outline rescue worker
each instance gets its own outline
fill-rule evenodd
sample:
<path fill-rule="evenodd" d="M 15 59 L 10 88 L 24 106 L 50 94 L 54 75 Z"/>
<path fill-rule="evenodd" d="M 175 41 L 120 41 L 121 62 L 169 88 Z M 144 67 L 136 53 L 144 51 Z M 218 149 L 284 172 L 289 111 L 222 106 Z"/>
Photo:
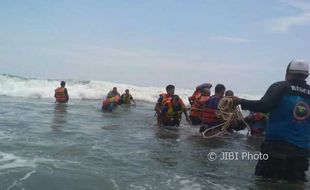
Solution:
<path fill-rule="evenodd" d="M 265 134 L 265 140 L 261 147 L 261 153 L 269 155 L 267 160 L 258 160 L 255 171 L 255 174 L 262 177 L 289 180 L 299 180 L 303 181 L 306 180 L 306 176 L 305 172 L 309 169 L 309 162 L 308 158 L 310 146 L 310 86 L 305 82 L 309 74 L 309 64 L 302 60 L 293 60 L 288 65 L 286 71 L 285 81 L 276 82 L 270 86 L 263 97 L 259 100 L 253 101 L 234 97 L 234 104 L 236 105 L 240 104 L 242 109 L 257 112 L 270 112 Z"/>
<path fill-rule="evenodd" d="M 191 107 L 190 114 L 189 119 L 190 117 L 191 123 L 191 125 L 201 125 L 202 123 L 203 110 L 204 106 L 209 99 L 210 95 L 210 89 L 208 88 L 203 88 L 201 91 L 201 95 L 196 97 Z"/>
<path fill-rule="evenodd" d="M 182 114 L 183 112 L 185 116 L 187 121 L 189 122 L 189 120 L 187 112 L 184 104 L 182 100 L 178 95 L 175 95 L 163 105 L 161 109 L 160 116 L 161 121 L 160 126 L 175 126 L 179 127 L 181 119 L 182 119 Z"/>
<path fill-rule="evenodd" d="M 127 105 L 131 104 L 132 101 L 134 105 L 135 103 L 135 102 L 132 96 L 129 92 L 129 89 L 126 89 L 124 94 L 121 95 L 121 104 L 127 104 Z"/>
<path fill-rule="evenodd" d="M 58 103 L 67 103 L 69 99 L 69 97 L 67 89 L 65 87 L 65 81 L 61 81 L 60 85 L 61 86 L 55 89 L 55 93 L 54 96 L 56 100 L 55 102 Z"/>

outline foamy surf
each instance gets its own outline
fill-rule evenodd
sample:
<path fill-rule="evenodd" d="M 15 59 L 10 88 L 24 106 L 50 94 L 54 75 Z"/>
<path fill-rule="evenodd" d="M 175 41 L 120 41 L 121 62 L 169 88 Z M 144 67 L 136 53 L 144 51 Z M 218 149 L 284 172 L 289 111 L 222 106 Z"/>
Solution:
<path fill-rule="evenodd" d="M 134 98 L 137 100 L 153 103 L 157 101 L 158 95 L 165 92 L 165 86 L 161 87 L 157 87 L 153 86 L 144 87 L 128 84 L 116 83 L 104 81 L 92 80 L 70 80 L 66 80 L 66 86 L 69 92 L 70 98 L 75 99 L 93 99 L 95 100 L 104 98 L 109 91 L 115 86 L 117 87 L 119 92 L 122 93 L 127 89 L 129 89 Z M 15 97 L 32 98 L 54 98 L 54 89 L 59 86 L 60 80 L 50 79 L 46 79 L 26 78 L 17 76 L 7 75 L 2 74 L 0 77 L 0 95 L 5 96 Z M 177 85 L 175 93 L 179 95 L 184 101 L 185 103 L 189 102 L 187 100 L 192 94 L 195 88 L 194 86 L 192 89 L 180 88 Z M 250 95 L 244 94 L 236 94 L 242 97 L 252 99 L 256 99 L 261 96 Z M 211 90 L 215 89 L 213 86 Z"/>
<path fill-rule="evenodd" d="M 32 162 L 21 158 L 16 156 L 13 154 L 8 153 L 0 152 L 0 170 L 10 169 L 14 168 L 29 167 L 35 167 L 35 164 Z"/>

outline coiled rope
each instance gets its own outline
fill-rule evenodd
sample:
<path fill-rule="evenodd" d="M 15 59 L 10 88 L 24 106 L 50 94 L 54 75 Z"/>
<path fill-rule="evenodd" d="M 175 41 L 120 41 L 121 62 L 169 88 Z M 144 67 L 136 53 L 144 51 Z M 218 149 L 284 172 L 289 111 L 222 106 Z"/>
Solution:
<path fill-rule="evenodd" d="M 237 106 L 233 106 L 233 99 L 230 97 L 223 97 L 220 101 L 218 107 L 219 113 L 218 111 L 217 116 L 223 120 L 224 122 L 218 125 L 206 129 L 202 134 L 203 138 L 211 138 L 215 137 L 220 136 L 226 133 L 228 128 L 234 123 L 237 121 L 242 121 L 248 129 L 248 134 L 249 132 L 249 128 L 248 124 L 244 121 L 242 114 L 239 107 Z"/>

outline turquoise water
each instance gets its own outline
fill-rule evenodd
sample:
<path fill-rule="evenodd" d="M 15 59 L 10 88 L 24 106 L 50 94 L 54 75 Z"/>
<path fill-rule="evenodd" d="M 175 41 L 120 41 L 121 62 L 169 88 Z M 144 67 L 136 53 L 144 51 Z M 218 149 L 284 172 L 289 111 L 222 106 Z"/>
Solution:
<path fill-rule="evenodd" d="M 212 151 L 219 155 L 224 151 L 258 153 L 262 139 L 248 138 L 244 133 L 236 133 L 231 136 L 212 139 L 202 139 L 198 133 L 198 129 L 183 123 L 179 130 L 160 129 L 154 125 L 155 121 L 152 104 L 141 102 L 132 107 L 121 106 L 113 113 L 101 113 L 100 108 L 101 100 L 71 100 L 68 105 L 55 105 L 52 99 L 15 98 L 2 96 L 0 100 L 0 189 L 5 190 L 121 190 L 131 189 L 136 190 L 150 189 L 167 190 L 173 189 L 182 190 L 192 189 L 196 190 L 211 189 L 310 189 L 309 183 L 296 184 L 283 181 L 269 181 L 253 176 L 256 160 L 222 160 L 208 161 L 208 154 Z"/>

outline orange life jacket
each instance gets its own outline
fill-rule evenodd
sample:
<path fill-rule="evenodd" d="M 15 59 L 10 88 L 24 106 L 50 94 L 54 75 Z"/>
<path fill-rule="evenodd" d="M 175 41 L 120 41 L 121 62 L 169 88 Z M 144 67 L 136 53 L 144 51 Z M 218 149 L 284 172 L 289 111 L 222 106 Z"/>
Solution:
<path fill-rule="evenodd" d="M 67 96 L 65 93 L 65 88 L 59 87 L 56 89 L 55 90 L 55 94 L 56 102 L 63 103 L 63 102 L 67 102 L 68 97 Z"/>
<path fill-rule="evenodd" d="M 203 115 L 203 110 L 202 110 L 204 106 L 205 103 L 209 100 L 209 96 L 205 96 L 201 95 L 200 97 L 197 97 L 192 106 L 191 109 L 190 115 L 197 118 L 202 119 Z"/>
<path fill-rule="evenodd" d="M 182 116 L 182 112 L 183 112 L 185 108 L 182 100 L 180 99 L 178 99 L 182 101 L 179 101 L 181 108 L 180 110 L 174 110 L 173 105 L 171 101 L 168 101 L 165 105 L 169 106 L 168 107 L 168 111 L 162 116 L 162 120 L 167 122 L 175 120 L 181 120 Z"/>
<path fill-rule="evenodd" d="M 162 105 L 163 105 L 169 102 L 170 100 L 171 102 L 172 96 L 168 95 L 170 94 L 163 93 L 159 95 L 163 97 L 161 104 Z"/>
<path fill-rule="evenodd" d="M 120 100 L 120 96 L 113 96 L 115 97 L 105 98 L 107 99 L 103 100 L 102 105 L 105 106 L 111 103 L 116 103 L 117 104 Z"/>

